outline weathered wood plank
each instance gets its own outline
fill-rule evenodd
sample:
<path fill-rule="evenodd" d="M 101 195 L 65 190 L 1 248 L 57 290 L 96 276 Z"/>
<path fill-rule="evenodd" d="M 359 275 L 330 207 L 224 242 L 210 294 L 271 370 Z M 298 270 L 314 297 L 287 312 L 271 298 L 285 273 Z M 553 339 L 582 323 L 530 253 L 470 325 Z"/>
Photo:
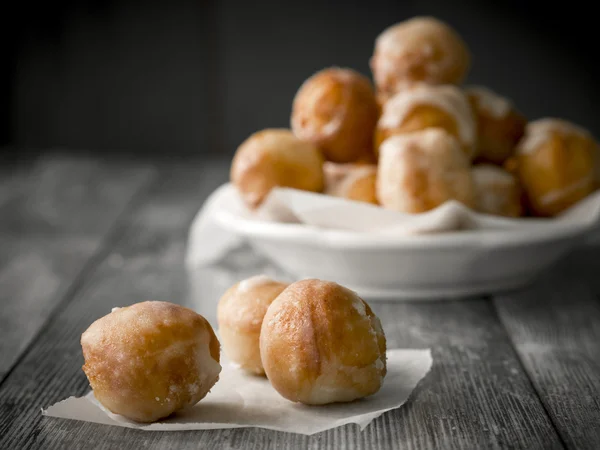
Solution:
<path fill-rule="evenodd" d="M 530 288 L 510 295 L 498 296 L 494 302 L 500 317 L 509 332 L 514 345 L 532 382 L 567 448 L 594 449 L 600 448 L 600 303 L 598 299 L 600 284 L 596 281 L 600 248 L 593 248 L 576 254 Z"/>
<path fill-rule="evenodd" d="M 47 238 L 33 237 L 19 238 L 0 236 L 0 246 L 3 262 L 0 266 L 0 328 L 0 382 L 52 312 L 86 263 L 98 249 L 98 242 L 90 238 Z"/>
<path fill-rule="evenodd" d="M 382 319 L 391 347 L 433 347 L 434 367 L 428 379 L 418 387 L 406 407 L 387 415 L 386 426 L 381 427 L 382 437 L 392 442 L 399 436 L 410 437 L 408 448 L 562 448 L 558 438 L 518 361 L 503 328 L 497 320 L 489 303 L 484 300 L 473 299 L 459 302 L 397 304 L 375 305 L 376 311 Z"/>
<path fill-rule="evenodd" d="M 0 233 L 8 233 L 16 235 L 30 234 L 53 235 L 100 235 L 106 232 L 135 192 L 153 176 L 153 169 L 150 165 L 137 162 L 116 159 L 107 162 L 95 157 L 75 157 L 67 155 L 49 154 L 37 160 L 28 170 L 24 170 L 15 180 L 11 181 L 12 188 L 8 199 L 0 204 Z"/>
<path fill-rule="evenodd" d="M 132 211 L 136 215 L 123 218 L 130 226 L 127 234 L 118 240 L 114 252 L 110 253 L 89 283 L 85 283 L 72 303 L 65 302 L 55 318 L 36 340 L 31 350 L 10 374 L 0 390 L 13 393 L 5 396 L 0 393 L 0 447 L 23 447 L 40 431 L 36 428 L 40 425 L 39 407 L 49 402 L 45 394 L 50 394 L 54 399 L 54 384 L 60 387 L 61 392 L 83 392 L 86 388 L 86 382 L 80 373 L 79 336 L 82 330 L 97 317 L 104 314 L 111 305 L 132 303 L 150 298 L 172 298 L 176 301 L 186 296 L 178 293 L 186 289 L 186 274 L 183 268 L 183 251 L 189 223 L 207 195 L 225 178 L 226 171 L 207 165 L 202 168 L 179 168 L 156 185 L 156 189 L 150 193 L 151 199 Z M 169 248 L 177 248 L 177 262 L 170 270 L 172 259 L 159 257 L 170 252 Z M 20 431 L 15 428 L 15 422 L 30 423 L 36 427 Z M 176 244 L 172 246 L 161 236 L 170 236 Z M 133 252 L 135 257 L 126 259 L 118 255 Z M 144 247 L 149 264 L 140 264 L 140 259 L 144 259 Z M 156 243 L 152 237 L 166 244 L 153 247 Z M 62 378 L 65 368 L 69 374 L 69 379 Z M 64 447 L 64 443 L 58 442 L 57 447 Z M 141 248 L 137 253 L 132 250 L 137 247 Z"/>
<path fill-rule="evenodd" d="M 211 315 L 221 290 L 239 274 L 249 273 L 234 262 L 188 274 L 183 266 L 184 246 L 189 222 L 203 199 L 219 182 L 214 168 L 204 167 L 197 174 L 187 167 L 187 175 L 176 173 L 156 188 L 144 203 L 129 216 L 130 228 L 116 244 L 108 257 L 49 325 L 0 389 L 0 446 L 59 448 L 120 448 L 134 445 L 160 449 L 221 447 L 246 448 L 400 448 L 562 448 L 561 443 L 520 365 L 505 333 L 488 301 L 480 300 L 446 303 L 373 304 L 383 321 L 391 347 L 433 347 L 435 361 L 433 371 L 421 384 L 404 408 L 386 414 L 361 433 L 356 426 L 348 426 L 309 437 L 256 429 L 224 430 L 175 433 L 147 433 L 126 429 L 42 418 L 38 410 L 70 395 L 83 395 L 89 387 L 81 369 L 82 360 L 79 337 L 88 325 L 113 307 L 149 299 L 163 299 L 186 304 Z M 259 259 L 255 269 L 262 271 L 269 268 Z M 190 276 L 197 281 L 195 288 L 190 290 Z M 164 220 L 147 220 L 159 216 Z M 236 258 L 248 255 L 237 253 Z"/>
<path fill-rule="evenodd" d="M 93 265 L 92 257 L 100 250 L 113 225 L 130 201 L 155 175 L 149 166 L 118 163 L 102 163 L 96 159 L 72 159 L 65 157 L 48 156 L 13 174 L 7 183 L 6 198 L 10 200 L 0 204 L 0 301 L 0 311 L 0 382 L 24 350 L 83 271 Z"/>

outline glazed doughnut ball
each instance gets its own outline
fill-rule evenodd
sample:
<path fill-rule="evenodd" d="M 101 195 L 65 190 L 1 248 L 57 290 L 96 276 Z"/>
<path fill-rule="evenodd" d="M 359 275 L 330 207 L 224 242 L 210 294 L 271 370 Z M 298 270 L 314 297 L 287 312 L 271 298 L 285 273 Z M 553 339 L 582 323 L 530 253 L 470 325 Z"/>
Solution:
<path fill-rule="evenodd" d="M 497 166 L 486 164 L 481 164 L 473 167 L 472 169 L 477 199 L 476 210 L 486 214 L 497 215 L 509 217 L 520 217 L 523 213 L 522 193 L 518 179 L 512 174 Z"/>
<path fill-rule="evenodd" d="M 433 209 L 449 200 L 455 200 L 474 208 L 476 201 L 475 190 L 471 172 L 470 162 L 456 139 L 446 131 L 436 128 L 432 128 L 421 131 L 389 137 L 381 146 L 377 182 L 377 194 L 379 202 L 385 208 L 406 213 L 420 213 Z"/>
<path fill-rule="evenodd" d="M 423 82 L 429 84 L 459 84 L 463 79 L 470 68 L 470 53 L 464 41 L 450 26 L 432 17 L 418 17 L 398 23 L 388 28 L 377 37 L 373 56 L 370 63 L 377 90 L 389 94 L 393 94 L 416 82 Z"/>
<path fill-rule="evenodd" d="M 330 162 L 324 163 L 325 187 L 324 194 L 367 203 L 377 204 L 376 189 L 377 166 L 370 164 L 338 164 Z"/>
<path fill-rule="evenodd" d="M 375 136 L 375 145 L 376 149 L 390 136 L 412 132 L 429 128 L 439 128 L 443 129 L 458 139 L 466 155 L 472 160 L 476 155 L 476 125 L 475 118 L 466 96 L 459 88 L 450 85 L 440 86 L 419 85 L 398 93 L 385 104 L 380 118 L 377 125 Z"/>
<path fill-rule="evenodd" d="M 315 192 L 321 192 L 323 188 L 323 155 L 312 143 L 301 141 L 291 131 L 283 129 L 266 129 L 252 135 L 239 146 L 233 159 L 230 174 L 231 181 L 237 189 L 247 206 L 253 209 L 259 206 L 274 186 L 286 187 Z"/>
<path fill-rule="evenodd" d="M 244 370 L 255 375 L 264 375 L 264 370 L 261 362 L 259 340 L 261 326 L 267 309 L 272 302 L 289 284 L 273 280 L 265 275 L 259 275 L 244 280 L 229 288 L 221 298 L 218 304 L 217 313 L 220 335 L 225 353 L 231 361 L 239 365 Z"/>
<path fill-rule="evenodd" d="M 373 136 L 379 113 L 379 109 L 371 83 L 366 77 L 350 69 L 336 68 L 328 68 L 317 73 L 304 82 L 294 98 L 291 119 L 292 129 L 298 138 L 312 143 L 320 148 L 328 160 L 341 163 L 346 162 L 354 162 L 366 155 L 372 154 Z"/>
<path fill-rule="evenodd" d="M 484 87 L 474 86 L 465 89 L 465 91 L 476 117 L 477 131 L 478 160 L 494 164 L 501 165 L 513 154 L 516 145 L 523 135 L 526 124 L 526 119 L 515 108 L 511 101 Z"/>
<path fill-rule="evenodd" d="M 168 302 L 149 301 L 122 308 L 116 308 L 109 314 L 97 320 L 82 334 L 81 341 L 85 363 L 83 368 L 97 400 L 110 411 L 138 422 L 154 422 L 184 408 L 193 406 L 205 396 L 218 380 L 221 369 L 219 343 L 210 325 L 202 316 L 191 310 Z"/>
<path fill-rule="evenodd" d="M 548 217 L 557 215 L 594 191 L 595 187 L 597 143 L 588 131 L 567 121 L 551 118 L 547 118 L 530 122 L 526 128 L 525 135 L 518 145 L 516 152 L 516 161 L 517 171 L 531 210 L 534 215 Z"/>
<path fill-rule="evenodd" d="M 267 376 L 274 388 L 286 399 L 310 405 L 320 405 L 338 402 L 348 402 L 374 394 L 381 388 L 386 372 L 386 339 L 380 322 L 367 304 L 355 293 L 335 283 L 313 279 L 309 279 L 290 284 L 273 302 L 266 313 L 261 330 L 260 345 L 263 365 Z"/>

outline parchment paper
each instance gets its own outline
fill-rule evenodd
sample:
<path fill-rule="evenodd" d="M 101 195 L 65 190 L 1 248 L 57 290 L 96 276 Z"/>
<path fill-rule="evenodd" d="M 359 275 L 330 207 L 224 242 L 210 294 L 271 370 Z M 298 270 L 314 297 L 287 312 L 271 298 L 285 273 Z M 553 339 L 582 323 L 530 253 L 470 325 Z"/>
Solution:
<path fill-rule="evenodd" d="M 177 414 L 161 422 L 150 424 L 139 424 L 107 411 L 96 401 L 92 392 L 81 398 L 72 397 L 57 403 L 42 411 L 45 416 L 63 418 L 152 431 L 198 430 L 249 427 L 257 427 L 309 435 L 351 423 L 359 424 L 361 431 L 374 419 L 387 411 L 401 407 L 419 382 L 431 370 L 432 358 L 430 349 L 419 350 L 393 349 L 388 351 L 388 372 L 381 390 L 373 396 L 354 402 L 321 406 L 309 406 L 293 403 L 280 396 L 272 387 L 266 378 L 247 375 L 226 361 L 222 361 L 223 369 L 219 380 L 207 397 L 192 408 Z"/>

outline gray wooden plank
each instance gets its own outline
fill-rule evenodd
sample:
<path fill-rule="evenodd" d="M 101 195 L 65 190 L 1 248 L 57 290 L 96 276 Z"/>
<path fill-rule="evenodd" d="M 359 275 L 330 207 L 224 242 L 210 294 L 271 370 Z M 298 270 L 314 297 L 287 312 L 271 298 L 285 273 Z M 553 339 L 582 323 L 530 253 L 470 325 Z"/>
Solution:
<path fill-rule="evenodd" d="M 81 369 L 82 360 L 79 337 L 88 325 L 113 307 L 150 299 L 163 299 L 192 306 L 211 317 L 222 289 L 249 269 L 239 267 L 239 261 L 188 273 L 182 264 L 188 224 L 204 197 L 223 179 L 212 166 L 204 166 L 195 175 L 192 168 L 186 168 L 187 176 L 177 172 L 156 188 L 144 203 L 129 216 L 130 228 L 117 243 L 106 259 L 47 327 L 0 389 L 0 447 L 61 448 L 120 448 L 131 446 L 166 449 L 224 447 L 228 448 L 382 448 L 562 448 L 560 441 L 521 368 L 504 330 L 487 300 L 427 303 L 380 303 L 373 306 L 384 322 L 390 347 L 433 347 L 435 361 L 433 370 L 403 408 L 380 417 L 363 432 L 351 425 L 309 437 L 257 429 L 219 430 L 202 432 L 154 433 L 41 417 L 39 409 L 71 395 L 83 395 L 89 388 Z M 259 258 L 254 269 L 260 272 L 269 268 Z M 254 264 L 246 253 L 236 253 L 235 259 L 246 258 L 246 264 Z M 168 210 L 169 220 L 148 220 L 148 216 L 164 216 Z"/>
<path fill-rule="evenodd" d="M 529 289 L 496 298 L 494 302 L 500 317 L 509 332 L 514 345 L 550 417 L 568 448 L 587 449 L 600 449 L 600 300 L 600 285 L 597 280 L 600 246 L 576 254 L 565 263 L 560 265 Z"/>
<path fill-rule="evenodd" d="M 44 157 L 31 166 L 12 174 L 6 196 L 11 199 L 0 205 L 0 301 L 0 382 L 80 275 L 93 263 L 92 257 L 100 250 L 113 225 L 131 200 L 154 177 L 154 170 L 147 165 L 118 162 L 105 163 L 93 158 L 72 158 L 52 155 Z"/>
<path fill-rule="evenodd" d="M 150 165 L 132 161 L 115 159 L 109 161 L 90 156 L 75 157 L 71 155 L 51 153 L 40 158 L 27 170 L 23 170 L 15 180 L 11 181 L 11 188 L 6 201 L 0 203 L 0 233 L 58 235 L 96 235 L 105 233 L 136 190 L 153 176 L 153 169 Z"/>
<path fill-rule="evenodd" d="M 184 254 L 190 224 L 198 212 L 208 195 L 228 179 L 228 163 L 217 159 L 187 166 L 181 165 L 172 165 L 168 168 L 163 168 L 161 181 L 151 192 L 147 200 L 124 218 L 128 231 L 109 253 L 106 262 L 109 267 L 116 269 L 127 268 L 131 270 L 142 272 L 146 269 L 161 268 L 184 270 Z"/>
<path fill-rule="evenodd" d="M 85 264 L 98 249 L 98 239 L 87 238 L 70 238 L 12 237 L 0 236 L 0 246 L 2 258 L 9 260 L 0 266 L 0 337 L 0 382 L 49 316 Z"/>
<path fill-rule="evenodd" d="M 434 367 L 426 383 L 420 384 L 406 407 L 385 416 L 386 424 L 382 429 L 393 443 L 394 436 L 413 436 L 412 442 L 404 448 L 562 448 L 561 444 L 539 401 L 522 370 L 503 328 L 496 318 L 490 304 L 485 300 L 474 299 L 462 301 L 441 303 L 414 303 L 375 305 L 375 310 L 382 319 L 391 347 L 433 347 Z"/>
<path fill-rule="evenodd" d="M 183 167 L 176 170 L 165 184 L 157 183 L 157 190 L 152 193 L 152 199 L 135 210 L 135 218 L 128 217 L 123 220 L 130 225 L 129 233 L 118 241 L 117 250 L 125 253 L 138 246 L 145 247 L 156 242 L 147 239 L 147 230 L 153 230 L 152 236 L 160 240 L 162 235 L 172 236 L 174 240 L 185 241 L 189 223 L 209 192 L 226 178 L 225 164 L 218 164 L 220 170 L 210 165 L 198 169 Z M 141 301 L 138 297 L 133 295 L 124 301 L 119 296 L 147 286 L 151 288 L 146 297 L 162 296 L 155 283 L 168 289 L 185 288 L 186 284 L 184 279 L 166 271 L 155 273 L 163 260 L 159 257 L 148 265 L 140 265 L 138 259 L 142 252 L 136 252 L 136 258 L 131 258 L 127 267 L 121 266 L 122 259 L 114 257 L 119 253 L 111 253 L 104 261 L 104 267 L 111 275 L 106 279 L 106 274 L 102 277 L 101 290 L 108 298 L 92 300 L 92 305 L 84 306 L 84 312 L 91 311 L 92 315 L 87 317 L 81 324 L 89 324 L 91 317 L 104 314 L 106 306 L 111 304 Z M 66 356 L 64 352 L 65 347 L 60 338 L 53 334 L 56 326 L 50 325 L 36 341 L 47 347 L 42 352 L 45 356 L 53 348 L 57 353 L 46 362 L 54 362 L 54 367 L 45 369 L 41 375 L 53 377 L 63 369 Z M 3 387 L 11 384 L 10 379 L 20 379 L 19 371 L 38 367 L 38 363 L 30 364 L 26 358 L 8 377 Z M 3 419 L 9 420 L 6 409 L 14 413 L 22 410 L 26 403 L 20 405 L 13 403 L 9 397 L 3 397 Z M 161 253 L 158 249 L 171 248 L 158 245 L 156 252 L 149 251 L 147 256 L 151 259 L 153 253 L 157 256 Z M 85 299 L 84 305 L 91 299 L 85 291 L 79 295 Z M 183 245 L 175 245 L 181 254 L 178 260 L 182 262 Z M 187 195 L 178 195 L 182 187 L 187 188 Z M 58 334 L 68 329 L 63 326 L 58 326 Z M 0 436 L 5 437 L 5 429 L 1 426 Z M 129 289 L 121 283 L 132 283 Z M 117 285 L 111 281 L 113 278 L 121 284 Z M 39 410 L 34 410 L 34 415 L 38 416 Z M 166 258 L 167 264 L 172 260 Z M 5 443 L 0 443 L 1 449 Z M 180 271 L 180 275 L 186 274 Z"/>

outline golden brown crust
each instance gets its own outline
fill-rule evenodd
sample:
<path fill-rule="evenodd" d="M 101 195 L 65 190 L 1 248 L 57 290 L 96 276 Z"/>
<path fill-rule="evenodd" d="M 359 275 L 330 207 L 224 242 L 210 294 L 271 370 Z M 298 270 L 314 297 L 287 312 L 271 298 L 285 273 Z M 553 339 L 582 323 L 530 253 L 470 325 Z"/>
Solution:
<path fill-rule="evenodd" d="M 324 163 L 325 185 L 325 194 L 357 201 L 377 204 L 376 191 L 376 186 L 377 166 L 366 164 L 338 164 L 330 162 Z"/>
<path fill-rule="evenodd" d="M 392 95 L 386 92 L 377 91 L 375 95 L 376 95 L 376 99 L 379 109 L 379 114 L 380 116 L 382 112 L 385 105 Z"/>
<path fill-rule="evenodd" d="M 384 107 L 376 128 L 374 140 L 374 147 L 377 153 L 380 146 L 389 136 L 404 134 L 431 128 L 440 128 L 446 131 L 457 139 L 471 160 L 476 156 L 476 128 L 475 117 L 466 96 L 456 86 L 432 86 L 420 84 L 398 93 L 387 102 Z"/>
<path fill-rule="evenodd" d="M 85 362 L 83 369 L 98 400 L 110 411 L 140 422 L 152 422 L 168 416 L 176 411 L 195 404 L 205 396 L 218 379 L 220 371 L 220 345 L 210 325 L 202 316 L 187 308 L 166 302 L 144 302 L 117 309 L 96 321 L 82 334 L 81 341 Z"/>
<path fill-rule="evenodd" d="M 302 141 L 295 137 L 291 131 L 282 129 L 266 129 L 252 135 L 238 147 L 231 166 L 230 177 L 246 204 L 251 208 L 257 208 L 273 187 L 286 187 L 316 192 L 321 192 L 323 188 L 323 175 L 322 170 L 323 158 L 320 152 L 314 145 Z"/>
<path fill-rule="evenodd" d="M 255 374 L 264 374 L 260 356 L 259 343 L 260 330 L 264 316 L 271 303 L 289 284 L 276 281 L 263 275 L 250 278 L 237 283 L 226 291 L 219 301 L 217 309 L 217 315 L 219 326 L 219 331 L 225 353 L 231 361 L 239 365 L 242 369 Z"/>
<path fill-rule="evenodd" d="M 390 27 L 380 34 L 376 40 L 374 54 L 371 59 L 370 64 L 378 91 L 391 95 L 417 82 L 424 82 L 430 84 L 456 84 L 461 82 L 470 68 L 470 53 L 464 41 L 450 26 L 432 17 L 417 17 L 399 23 Z"/>
<path fill-rule="evenodd" d="M 576 203 L 595 190 L 595 154 L 598 145 L 587 131 L 568 122 L 556 119 L 541 119 L 528 124 L 525 135 L 517 146 L 516 163 L 516 171 L 527 196 L 529 207 L 536 216 L 555 216 Z"/>
<path fill-rule="evenodd" d="M 519 217 L 523 215 L 523 208 L 522 191 L 517 177 L 497 166 L 486 164 L 481 164 L 473 167 L 473 176 L 477 197 L 477 202 L 476 209 L 480 212 L 488 214 L 510 217 Z"/>
<path fill-rule="evenodd" d="M 379 109 L 372 86 L 366 77 L 350 69 L 330 68 L 321 71 L 306 80 L 295 96 L 292 110 L 291 125 L 294 132 L 299 138 L 313 143 L 321 149 L 328 160 L 336 162 L 354 162 L 373 153 L 373 134 L 379 113 Z"/>
<path fill-rule="evenodd" d="M 365 302 L 353 292 L 335 283 L 312 279 L 293 283 L 281 293 L 269 308 L 262 325 L 260 341 L 262 361 L 268 378 L 276 390 L 288 400 L 309 404 L 322 404 L 350 401 L 373 394 L 379 390 L 386 372 L 386 341 L 380 322 Z"/>
<path fill-rule="evenodd" d="M 279 282 L 264 275 L 258 275 L 241 281 L 235 284 L 225 292 L 219 301 L 217 309 L 217 314 L 219 326 L 224 325 L 235 328 L 241 331 L 255 332 L 259 332 L 261 327 L 262 321 L 265 313 L 271 303 L 288 285 L 288 283 Z"/>
<path fill-rule="evenodd" d="M 386 208 L 408 213 L 419 213 L 433 209 L 450 200 L 455 200 L 474 208 L 476 200 L 469 160 L 454 137 L 442 129 L 431 128 L 425 130 L 407 134 L 394 136 L 386 140 L 381 148 L 380 160 L 378 168 L 377 191 L 379 203 Z"/>
<path fill-rule="evenodd" d="M 375 148 L 378 149 L 383 142 L 389 137 L 399 134 L 403 134 L 423 130 L 429 128 L 440 128 L 445 130 L 457 138 L 457 121 L 448 113 L 434 106 L 426 105 L 415 105 L 407 114 L 403 122 L 398 126 L 394 128 L 377 128 L 375 135 Z"/>
<path fill-rule="evenodd" d="M 231 362 L 243 370 L 250 374 L 261 376 L 265 375 L 261 360 L 259 340 L 260 336 L 260 332 L 242 331 L 232 327 L 222 326 L 219 330 L 220 336 L 224 351 Z"/>
<path fill-rule="evenodd" d="M 486 88 L 476 87 L 466 88 L 466 93 L 475 115 L 477 124 L 477 131 L 478 161 L 501 165 L 513 155 L 516 145 L 523 135 L 528 120 L 516 109 L 511 102 Z"/>

